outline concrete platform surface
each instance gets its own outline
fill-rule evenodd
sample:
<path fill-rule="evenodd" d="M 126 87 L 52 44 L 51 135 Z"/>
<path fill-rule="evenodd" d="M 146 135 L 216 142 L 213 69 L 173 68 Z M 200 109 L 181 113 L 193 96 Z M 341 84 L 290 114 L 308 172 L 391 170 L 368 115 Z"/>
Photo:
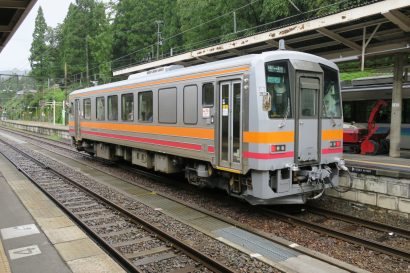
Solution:
<path fill-rule="evenodd" d="M 34 126 L 39 127 L 55 129 L 64 130 L 68 130 L 69 127 L 61 124 L 55 124 L 47 122 L 30 121 L 18 120 L 7 120 L 3 122 L 18 124 Z"/>
<path fill-rule="evenodd" d="M 0 273 L 53 273 L 57 273 L 122 272 L 126 272 L 102 250 L 35 186 L 0 154 Z"/>
<path fill-rule="evenodd" d="M 135 185 L 133 185 L 118 178 L 90 167 L 88 165 L 55 153 L 30 146 L 30 148 L 35 150 L 70 168 L 81 171 L 85 175 L 106 186 L 169 216 L 202 232 L 207 235 L 235 248 L 253 257 L 273 266 L 282 269 L 286 272 L 291 272 L 308 273 L 312 272 L 323 273 L 331 273 L 354 272 L 366 273 L 368 272 L 356 267 L 314 251 L 309 250 L 301 246 L 280 238 L 274 236 L 270 236 L 274 241 L 268 240 L 210 216 L 160 195 Z"/>
<path fill-rule="evenodd" d="M 349 167 L 358 167 L 367 168 L 373 170 L 381 172 L 375 174 L 380 175 L 399 177 L 410 177 L 410 152 L 404 151 L 401 158 L 393 158 L 386 155 L 376 155 L 376 156 L 356 154 L 344 154 L 343 156 L 346 162 Z"/>

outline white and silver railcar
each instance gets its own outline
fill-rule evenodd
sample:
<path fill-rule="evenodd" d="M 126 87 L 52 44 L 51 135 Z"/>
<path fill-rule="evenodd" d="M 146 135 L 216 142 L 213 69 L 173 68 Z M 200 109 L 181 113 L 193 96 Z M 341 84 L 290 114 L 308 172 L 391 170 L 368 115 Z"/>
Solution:
<path fill-rule="evenodd" d="M 334 63 L 314 55 L 283 50 L 250 55 L 185 68 L 175 67 L 140 73 L 124 81 L 78 90 L 70 94 L 71 112 L 69 127 L 73 142 L 78 149 L 110 160 L 123 159 L 137 165 L 167 173 L 184 172 L 188 181 L 195 185 L 222 188 L 230 194 L 244 199 L 253 204 L 285 204 L 304 203 L 309 198 L 316 196 L 326 187 L 337 186 L 340 168 L 344 168 L 342 157 L 342 117 L 338 69 Z"/>

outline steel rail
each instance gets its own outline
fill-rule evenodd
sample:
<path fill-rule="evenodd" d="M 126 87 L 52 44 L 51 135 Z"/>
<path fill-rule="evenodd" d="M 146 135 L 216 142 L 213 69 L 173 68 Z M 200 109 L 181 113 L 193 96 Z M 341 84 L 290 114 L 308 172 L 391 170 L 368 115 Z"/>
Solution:
<path fill-rule="evenodd" d="M 25 152 L 0 139 L 0 141 L 32 161 L 63 179 L 94 197 L 95 198 L 108 205 L 130 219 L 135 224 L 143 225 L 141 227 L 152 233 L 157 233 L 162 240 L 170 242 L 175 247 L 181 250 L 185 254 L 194 260 L 198 261 L 206 267 L 214 272 L 227 273 L 233 273 L 235 271 L 214 259 L 192 247 L 180 240 L 141 218 L 138 217 L 126 209 L 114 203 L 107 198 L 103 197 L 59 172 L 51 168 Z M 134 272 L 143 272 L 135 266 L 125 257 L 114 248 L 113 248 L 101 237 L 79 220 L 77 216 L 70 212 L 59 202 L 45 190 L 14 162 L 10 160 L 14 166 L 18 169 L 43 192 L 74 219 L 88 232 L 111 253 L 120 261 L 124 264 L 127 269 L 130 269 Z"/>
<path fill-rule="evenodd" d="M 410 240 L 410 231 L 402 228 L 387 225 L 379 222 L 371 221 L 356 217 L 349 215 L 344 214 L 322 208 L 318 208 L 313 206 L 307 206 L 309 212 L 326 217 L 336 219 L 350 223 L 355 224 L 371 229 L 379 231 L 388 233 L 392 232 L 395 234 Z"/>
<path fill-rule="evenodd" d="M 349 233 L 331 228 L 324 225 L 312 222 L 293 215 L 267 208 L 261 208 L 261 212 L 262 210 L 265 215 L 275 216 L 289 223 L 302 225 L 306 227 L 311 230 L 328 235 L 332 237 L 344 240 L 354 244 L 359 244 L 367 248 L 400 258 L 410 262 L 410 252 L 406 250 L 398 249 L 388 246 L 370 239 L 366 239 Z"/>
<path fill-rule="evenodd" d="M 261 237 L 279 244 L 286 247 L 290 245 L 281 240 L 277 240 L 258 230 L 237 221 L 207 210 L 195 205 L 165 194 L 155 191 L 159 195 L 186 206 L 212 217 L 255 234 Z M 175 183 L 174 179 L 162 175 L 130 166 L 119 165 L 115 165 L 127 171 L 136 173 L 144 177 L 163 183 Z M 52 145 L 55 147 L 84 156 L 91 159 L 105 163 L 113 163 L 112 161 L 108 161 L 103 159 L 91 156 L 85 153 L 74 150 L 44 141 L 36 138 L 48 139 L 41 136 L 31 135 L 35 137 L 29 137 L 21 133 L 17 133 L 18 134 L 24 137 L 43 143 Z M 311 252 L 304 251 L 304 248 L 298 248 L 297 250 L 306 255 L 311 256 L 317 259 L 343 269 L 349 272 L 356 272 L 356 270 L 350 268 L 334 262 L 334 260 L 317 255 L 312 256 Z M 99 171 L 115 177 L 128 183 L 130 183 L 122 178 L 112 174 L 107 171 L 91 166 L 85 163 L 81 163 Z M 153 191 L 153 189 L 143 185 L 139 185 L 137 186 L 149 191 Z M 61 156 L 69 158 L 68 156 L 53 152 Z M 16 132 L 10 129 L 9 132 L 16 133 Z M 39 147 L 39 145 L 33 144 Z M 278 270 L 282 270 L 279 267 Z"/>
<path fill-rule="evenodd" d="M 155 190 L 156 194 L 188 207 L 209 216 L 217 219 L 233 226 L 235 226 L 266 239 L 274 242 L 285 247 L 289 247 L 292 242 L 284 240 L 278 240 L 273 237 L 268 236 L 267 234 L 260 231 L 247 225 L 230 218 L 228 218 L 200 207 L 196 205 L 162 193 Z M 139 168 L 135 168 L 131 166 L 121 165 L 117 164 L 116 166 L 123 169 L 140 175 L 158 182 L 167 183 L 177 183 L 174 179 L 147 170 L 143 170 Z M 30 137 L 24 134 L 9 129 L 9 132 L 17 134 L 29 139 L 37 141 L 41 143 L 48 144 L 61 149 L 84 156 L 103 163 L 112 163 L 114 162 L 91 156 L 85 153 L 57 145 L 40 139 L 50 139 L 31 134 L 34 137 Z M 313 254 L 312 256 L 312 251 L 304 248 L 305 247 L 298 247 L 297 250 L 305 255 L 309 256 L 342 269 L 348 272 L 357 272 L 356 270 L 337 262 L 333 259 L 328 259 L 324 256 Z M 98 171 L 117 178 L 127 183 L 134 184 L 105 170 L 100 169 L 83 162 L 80 163 L 83 164 Z M 79 162 L 79 160 L 73 159 L 68 156 L 52 151 L 53 153 L 70 159 Z M 152 189 L 143 185 L 136 185 L 148 191 L 155 191 Z M 286 272 L 286 270 L 281 268 L 277 268 L 279 271 Z M 40 145 L 31 143 L 31 144 L 41 148 Z M 55 140 L 49 140 L 52 142 Z"/>

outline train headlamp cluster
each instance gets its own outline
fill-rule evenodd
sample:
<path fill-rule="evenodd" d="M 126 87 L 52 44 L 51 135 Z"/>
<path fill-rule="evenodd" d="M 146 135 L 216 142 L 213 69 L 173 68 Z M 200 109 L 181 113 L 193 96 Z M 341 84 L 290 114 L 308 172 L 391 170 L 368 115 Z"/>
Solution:
<path fill-rule="evenodd" d="M 341 147 L 341 141 L 330 141 L 330 147 L 332 148 Z"/>
<path fill-rule="evenodd" d="M 271 152 L 281 152 L 286 151 L 286 145 L 271 145 Z"/>

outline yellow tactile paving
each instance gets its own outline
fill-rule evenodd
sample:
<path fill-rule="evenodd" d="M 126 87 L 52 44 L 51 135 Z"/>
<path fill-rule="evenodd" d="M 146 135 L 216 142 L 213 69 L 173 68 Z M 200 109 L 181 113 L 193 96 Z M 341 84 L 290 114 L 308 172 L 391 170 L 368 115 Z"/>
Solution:
<path fill-rule="evenodd" d="M 11 272 L 8 260 L 3 247 L 1 240 L 0 241 L 0 273 L 11 273 Z"/>
<path fill-rule="evenodd" d="M 74 273 L 93 272 L 122 273 L 126 272 L 106 254 L 90 239 L 45 195 L 33 184 L 28 180 L 0 155 L 0 170 L 10 186 L 33 217 L 67 264 Z M 2 255 L 2 247 L 0 247 L 0 273 L 10 273 L 10 271 L 3 271 L 3 265 L 8 265 L 7 257 Z"/>

